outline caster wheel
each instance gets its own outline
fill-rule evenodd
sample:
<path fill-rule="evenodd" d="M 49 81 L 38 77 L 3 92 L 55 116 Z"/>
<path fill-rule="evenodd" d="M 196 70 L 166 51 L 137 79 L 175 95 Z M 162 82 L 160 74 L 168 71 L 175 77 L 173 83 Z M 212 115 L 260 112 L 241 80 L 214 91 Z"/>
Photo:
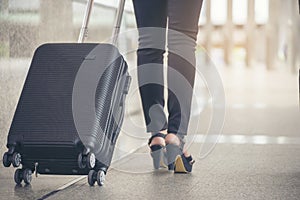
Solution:
<path fill-rule="evenodd" d="M 89 153 L 87 156 L 86 160 L 86 164 L 89 169 L 93 169 L 95 167 L 96 161 L 95 154 L 93 153 Z"/>
<path fill-rule="evenodd" d="M 95 183 L 97 178 L 97 172 L 94 170 L 90 170 L 88 176 L 88 183 L 90 186 L 94 186 Z"/>
<path fill-rule="evenodd" d="M 98 170 L 97 177 L 97 182 L 99 186 L 103 186 L 105 180 L 105 176 L 106 176 L 104 171 L 100 170 L 99 172 Z"/>
<path fill-rule="evenodd" d="M 32 179 L 32 171 L 29 169 L 25 169 L 23 172 L 23 177 L 25 184 L 30 184 Z"/>
<path fill-rule="evenodd" d="M 78 156 L 78 160 L 77 160 L 79 168 L 82 169 L 84 169 L 86 166 L 86 162 L 84 162 L 84 157 L 82 153 L 81 152 Z"/>
<path fill-rule="evenodd" d="M 21 183 L 23 179 L 23 174 L 21 169 L 17 169 L 15 172 L 14 176 L 14 180 L 17 185 L 21 184 Z"/>
<path fill-rule="evenodd" d="M 21 163 L 21 155 L 19 153 L 15 152 L 12 157 L 12 163 L 14 167 L 19 167 Z"/>
<path fill-rule="evenodd" d="M 5 152 L 3 156 L 3 163 L 4 167 L 10 167 L 11 163 L 10 159 L 9 161 L 9 156 L 8 152 Z"/>

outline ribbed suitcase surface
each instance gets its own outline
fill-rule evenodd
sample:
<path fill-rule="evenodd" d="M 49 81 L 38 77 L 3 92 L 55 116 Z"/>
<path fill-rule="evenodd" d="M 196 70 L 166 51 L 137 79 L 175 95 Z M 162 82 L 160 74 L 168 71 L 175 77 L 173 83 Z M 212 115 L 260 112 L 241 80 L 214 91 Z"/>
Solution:
<path fill-rule="evenodd" d="M 33 169 L 35 162 L 39 162 L 39 173 L 68 174 L 85 174 L 89 171 L 78 168 L 76 161 L 78 153 L 84 150 L 84 145 L 88 145 L 97 157 L 102 157 L 102 161 L 107 168 L 110 163 L 116 138 L 118 137 L 120 127 L 123 116 L 124 100 L 128 86 L 128 80 L 124 80 L 128 77 L 127 65 L 123 58 L 115 47 L 109 44 L 88 44 L 90 43 L 74 44 L 46 44 L 39 47 L 36 51 L 22 91 L 9 133 L 7 146 L 9 148 L 13 147 L 22 154 L 22 164 L 29 168 Z M 97 76 L 92 71 L 98 70 L 102 75 L 99 79 L 96 87 L 96 91 L 93 97 L 95 103 L 94 107 L 96 116 L 95 117 L 79 123 L 85 123 L 81 128 L 75 127 L 74 110 L 74 88 L 81 69 L 90 69 L 83 73 L 87 86 L 89 83 L 89 77 Z M 76 108 L 78 117 L 82 114 L 77 111 L 86 111 L 85 108 L 91 106 L 87 101 L 87 105 L 82 104 L 80 108 Z M 76 89 L 83 91 L 83 95 L 87 92 L 92 92 L 83 85 Z M 65 165 L 62 164 L 65 159 Z"/>

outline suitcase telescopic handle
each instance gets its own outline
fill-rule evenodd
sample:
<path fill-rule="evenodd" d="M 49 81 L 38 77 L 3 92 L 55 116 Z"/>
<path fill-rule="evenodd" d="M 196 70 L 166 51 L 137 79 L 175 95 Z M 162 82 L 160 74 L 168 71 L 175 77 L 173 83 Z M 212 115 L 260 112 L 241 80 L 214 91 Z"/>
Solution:
<path fill-rule="evenodd" d="M 86 37 L 87 39 L 88 29 L 88 25 L 90 17 L 91 12 L 94 2 L 94 0 L 88 0 L 84 16 L 82 25 L 79 36 L 78 41 L 78 43 L 83 43 L 85 39 Z"/>
<path fill-rule="evenodd" d="M 83 43 L 86 38 L 87 38 L 88 29 L 88 25 L 92 9 L 94 2 L 94 0 L 88 0 L 84 16 L 82 25 L 79 36 L 78 41 L 78 43 Z M 120 27 L 124 10 L 125 2 L 125 0 L 119 0 L 119 4 L 117 9 L 116 16 L 115 24 L 113 29 L 112 38 L 112 44 L 116 44 L 117 43 L 117 39 L 120 31 Z"/>

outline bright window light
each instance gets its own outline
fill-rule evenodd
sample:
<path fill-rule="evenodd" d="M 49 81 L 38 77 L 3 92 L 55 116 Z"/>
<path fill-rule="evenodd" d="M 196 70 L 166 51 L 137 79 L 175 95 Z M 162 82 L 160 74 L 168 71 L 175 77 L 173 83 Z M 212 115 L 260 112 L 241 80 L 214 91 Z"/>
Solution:
<path fill-rule="evenodd" d="M 269 10 L 269 0 L 255 0 L 255 20 L 257 24 L 266 24 L 268 22 Z"/>
<path fill-rule="evenodd" d="M 217 25 L 222 25 L 226 23 L 227 19 L 227 0 L 211 0 L 211 18 L 212 24 Z"/>
<path fill-rule="evenodd" d="M 233 0 L 233 6 L 232 11 L 233 23 L 235 24 L 242 25 L 247 23 L 247 18 L 248 0 Z"/>

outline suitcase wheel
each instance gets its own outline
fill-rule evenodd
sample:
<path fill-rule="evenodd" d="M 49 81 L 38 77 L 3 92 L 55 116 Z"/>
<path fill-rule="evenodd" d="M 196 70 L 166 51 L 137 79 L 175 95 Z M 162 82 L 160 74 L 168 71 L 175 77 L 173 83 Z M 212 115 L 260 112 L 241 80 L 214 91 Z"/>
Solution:
<path fill-rule="evenodd" d="M 105 173 L 103 170 L 99 170 L 97 173 L 97 182 L 99 186 L 102 186 L 104 183 L 106 174 Z"/>
<path fill-rule="evenodd" d="M 21 169 L 17 169 L 15 172 L 14 176 L 14 180 L 17 185 L 21 184 L 21 183 L 23 179 L 23 174 Z"/>
<path fill-rule="evenodd" d="M 80 169 L 84 169 L 86 166 L 86 162 L 84 162 L 84 157 L 82 153 L 81 152 L 78 156 L 78 161 L 77 159 L 78 165 L 78 166 Z"/>
<path fill-rule="evenodd" d="M 97 172 L 94 170 L 90 170 L 88 176 L 88 183 L 90 186 L 94 186 L 94 185 L 97 180 Z"/>
<path fill-rule="evenodd" d="M 77 160 L 79 168 L 82 169 L 86 168 L 87 166 L 89 170 L 90 169 L 93 169 L 95 166 L 96 162 L 96 158 L 94 154 L 94 153 L 89 152 L 91 153 L 86 154 L 88 155 L 83 155 L 81 152 L 78 156 L 78 160 Z"/>
<path fill-rule="evenodd" d="M 14 167 L 19 167 L 21 163 L 21 155 L 17 152 L 15 152 L 12 156 L 12 163 Z"/>
<path fill-rule="evenodd" d="M 32 170 L 28 169 L 18 169 L 15 171 L 14 178 L 15 183 L 19 185 L 24 180 L 25 185 L 26 184 L 30 184 L 32 179 Z"/>
<path fill-rule="evenodd" d="M 23 179 L 25 184 L 30 184 L 32 179 L 32 170 L 28 169 L 25 169 L 23 172 Z"/>
<path fill-rule="evenodd" d="M 96 158 L 94 153 L 90 153 L 87 155 L 86 164 L 87 162 L 87 167 L 90 169 L 94 168 L 96 163 Z"/>
<path fill-rule="evenodd" d="M 11 164 L 11 160 L 9 155 L 8 152 L 5 152 L 3 156 L 3 163 L 4 167 L 10 167 Z"/>

